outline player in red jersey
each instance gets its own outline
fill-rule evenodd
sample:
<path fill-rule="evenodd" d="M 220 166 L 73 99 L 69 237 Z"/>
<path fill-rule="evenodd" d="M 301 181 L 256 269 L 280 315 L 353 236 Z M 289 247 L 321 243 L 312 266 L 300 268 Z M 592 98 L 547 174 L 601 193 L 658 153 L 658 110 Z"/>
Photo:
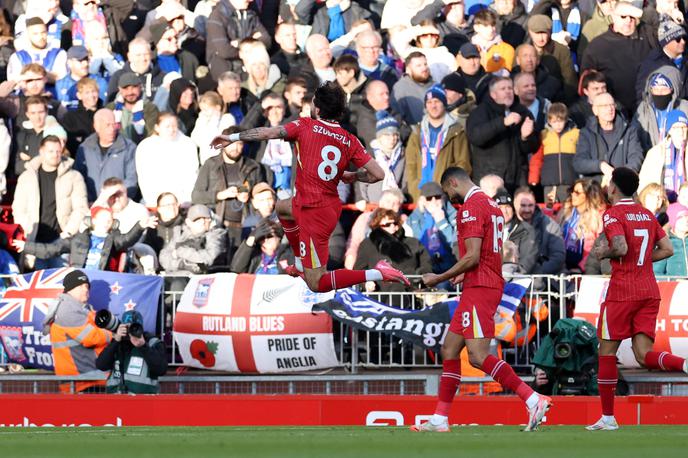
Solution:
<path fill-rule="evenodd" d="M 429 421 L 419 426 L 411 426 L 413 431 L 449 432 L 448 416 L 452 402 L 461 379 L 460 351 L 467 346 L 470 364 L 488 374 L 506 388 L 518 394 L 526 403 L 529 415 L 526 431 L 536 430 L 551 405 L 551 399 L 536 393 L 516 375 L 510 365 L 489 353 L 490 340 L 494 337 L 494 317 L 503 292 L 504 282 L 501 271 L 504 218 L 497 204 L 485 194 L 471 180 L 467 172 L 457 166 L 445 170 L 441 180 L 442 188 L 453 202 L 464 202 L 457 216 L 457 229 L 460 258 L 454 266 L 442 274 L 425 274 L 422 279 L 428 287 L 447 280 L 454 282 L 463 275 L 463 289 L 458 306 L 453 316 L 441 349 L 443 361 L 443 371 L 440 379 L 439 398 L 435 413 Z"/>
<path fill-rule="evenodd" d="M 601 307 L 597 331 L 600 338 L 598 384 L 602 408 L 602 416 L 598 422 L 587 427 L 588 430 L 617 430 L 618 425 L 614 417 L 614 396 L 617 380 L 616 354 L 622 340 L 631 337 L 634 355 L 639 364 L 651 369 L 688 372 L 685 359 L 666 352 L 653 351 L 657 315 L 660 302 L 660 294 L 651 263 L 673 256 L 673 248 L 671 242 L 652 213 L 635 202 L 632 197 L 638 189 L 639 176 L 631 169 L 620 167 L 614 169 L 607 192 L 613 205 L 603 215 L 604 233 L 608 242 L 598 243 L 593 247 L 592 254 L 600 259 L 610 258 L 612 267 L 612 273 L 605 299 Z"/>
<path fill-rule="evenodd" d="M 362 271 L 343 269 L 328 272 L 326 266 L 329 255 L 329 239 L 339 219 L 341 208 L 337 187 L 340 180 L 346 183 L 358 181 L 373 183 L 384 179 L 384 170 L 367 153 L 358 139 L 340 126 L 338 122 L 344 115 L 346 108 L 346 94 L 336 83 L 325 83 L 316 90 L 313 102 L 316 119 L 300 118 L 283 126 L 251 129 L 237 134 L 216 137 L 210 145 L 216 148 L 223 147 L 235 141 L 261 141 L 280 138 L 295 142 L 297 158 L 295 196 L 291 199 L 279 201 L 276 206 L 277 213 L 296 258 L 295 264 L 291 270 L 291 275 L 302 275 L 311 291 L 324 292 L 370 281 L 392 281 L 410 285 L 405 275 L 384 261 L 378 262 L 374 269 Z M 351 162 L 357 168 L 356 172 L 345 171 Z"/>

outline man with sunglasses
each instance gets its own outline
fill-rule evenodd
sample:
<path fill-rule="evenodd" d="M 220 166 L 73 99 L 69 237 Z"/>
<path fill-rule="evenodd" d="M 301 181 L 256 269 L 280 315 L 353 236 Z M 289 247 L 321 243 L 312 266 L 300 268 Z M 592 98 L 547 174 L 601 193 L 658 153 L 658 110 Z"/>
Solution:
<path fill-rule="evenodd" d="M 676 67 L 679 71 L 681 75 L 681 82 L 683 86 L 683 94 L 688 93 L 688 86 L 686 83 L 688 75 L 688 65 L 686 62 L 686 46 L 687 34 L 684 27 L 670 20 L 665 20 L 660 23 L 658 30 L 658 37 L 660 47 L 652 50 L 642 63 L 638 72 L 636 82 L 636 96 L 640 101 L 648 76 L 661 67 L 667 65 Z"/>
<path fill-rule="evenodd" d="M 595 69 L 603 73 L 607 78 L 609 90 L 622 105 L 626 114 L 633 114 L 636 108 L 638 101 L 635 88 L 636 80 L 641 64 L 653 49 L 659 46 L 653 28 L 641 21 L 643 0 L 633 0 L 631 1 L 617 1 L 612 14 L 612 24 L 608 31 L 597 37 L 588 45 L 582 60 L 581 72 L 590 69 Z"/>
<path fill-rule="evenodd" d="M 189 52 L 180 48 L 177 30 L 163 19 L 151 25 L 150 32 L 157 56 L 157 63 L 162 71 L 166 73 L 175 72 L 181 74 L 183 78 L 193 82 L 196 82 L 196 70 L 199 65 L 198 58 Z"/>

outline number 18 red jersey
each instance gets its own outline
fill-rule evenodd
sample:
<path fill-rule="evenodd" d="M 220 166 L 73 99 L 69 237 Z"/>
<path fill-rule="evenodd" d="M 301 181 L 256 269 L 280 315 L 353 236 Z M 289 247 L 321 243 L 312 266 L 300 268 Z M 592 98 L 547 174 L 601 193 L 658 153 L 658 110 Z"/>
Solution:
<path fill-rule="evenodd" d="M 663 230 L 652 213 L 630 199 L 623 199 L 606 211 L 603 216 L 604 230 L 608 242 L 611 246 L 613 237 L 619 235 L 624 236 L 628 249 L 626 255 L 618 259 L 611 260 L 612 274 L 605 300 L 616 301 L 634 301 L 646 299 L 659 299 L 660 296 L 652 265 L 652 253 L 657 242 L 667 235 Z"/>
<path fill-rule="evenodd" d="M 340 205 L 337 189 L 341 176 L 351 161 L 358 169 L 366 164 L 371 158 L 357 138 L 336 123 L 318 119 L 306 118 L 300 118 L 289 123 L 284 126 L 287 132 L 286 140 L 295 142 L 297 159 L 295 184 L 296 190 L 295 200 L 301 207 L 321 207 L 335 205 Z"/>
<path fill-rule="evenodd" d="M 503 215 L 497 204 L 476 186 L 469 191 L 465 198 L 465 203 L 457 214 L 457 231 L 460 256 L 466 254 L 465 238 L 481 238 L 482 242 L 479 263 L 475 268 L 465 273 L 463 284 L 464 288 L 477 287 L 484 287 L 502 290 L 504 286 L 504 280 L 502 276 L 502 240 L 505 224 Z"/>

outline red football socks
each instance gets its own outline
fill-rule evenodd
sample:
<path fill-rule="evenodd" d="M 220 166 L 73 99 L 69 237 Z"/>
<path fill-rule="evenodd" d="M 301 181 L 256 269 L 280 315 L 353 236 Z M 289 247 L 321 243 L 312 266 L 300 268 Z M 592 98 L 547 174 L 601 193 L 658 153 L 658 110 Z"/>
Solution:
<path fill-rule="evenodd" d="M 481 368 L 485 373 L 490 375 L 493 379 L 509 390 L 515 392 L 524 402 L 528 400 L 534 392 L 532 388 L 523 382 L 515 373 L 509 364 L 504 361 L 499 359 L 493 355 L 488 355 Z"/>
<path fill-rule="evenodd" d="M 456 360 L 447 360 L 443 361 L 443 371 L 440 378 L 439 391 L 439 399 L 436 407 L 435 414 L 448 417 L 451 405 L 461 380 L 460 370 L 460 359 Z"/>
<path fill-rule="evenodd" d="M 363 283 L 366 281 L 366 270 L 356 270 L 340 269 L 333 271 L 328 271 L 320 278 L 317 291 L 322 293 Z"/>
<path fill-rule="evenodd" d="M 598 386 L 600 395 L 603 415 L 610 416 L 614 416 L 614 399 L 618 376 L 615 355 L 610 355 L 606 356 L 599 356 Z"/>
<path fill-rule="evenodd" d="M 681 372 L 683 371 L 685 359 L 667 352 L 661 352 L 651 351 L 646 353 L 644 364 L 648 369 L 652 369 L 666 371 L 674 371 Z"/>
<path fill-rule="evenodd" d="M 294 254 L 296 257 L 300 257 L 299 242 L 300 242 L 299 231 L 299 227 L 298 223 L 294 220 L 290 220 L 279 218 L 279 220 L 283 228 L 285 235 L 287 238 Z"/>

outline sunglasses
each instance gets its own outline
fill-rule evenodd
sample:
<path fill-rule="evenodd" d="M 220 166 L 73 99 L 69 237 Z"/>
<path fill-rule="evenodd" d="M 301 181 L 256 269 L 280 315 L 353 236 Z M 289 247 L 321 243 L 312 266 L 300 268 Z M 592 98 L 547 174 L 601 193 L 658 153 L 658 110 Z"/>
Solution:
<path fill-rule="evenodd" d="M 430 201 L 435 200 L 440 200 L 442 199 L 442 195 L 433 195 L 435 196 L 430 196 L 426 197 L 426 200 Z"/>
<path fill-rule="evenodd" d="M 398 227 L 399 225 L 395 222 L 387 222 L 389 223 L 381 224 L 378 226 L 382 228 L 394 227 Z"/>

